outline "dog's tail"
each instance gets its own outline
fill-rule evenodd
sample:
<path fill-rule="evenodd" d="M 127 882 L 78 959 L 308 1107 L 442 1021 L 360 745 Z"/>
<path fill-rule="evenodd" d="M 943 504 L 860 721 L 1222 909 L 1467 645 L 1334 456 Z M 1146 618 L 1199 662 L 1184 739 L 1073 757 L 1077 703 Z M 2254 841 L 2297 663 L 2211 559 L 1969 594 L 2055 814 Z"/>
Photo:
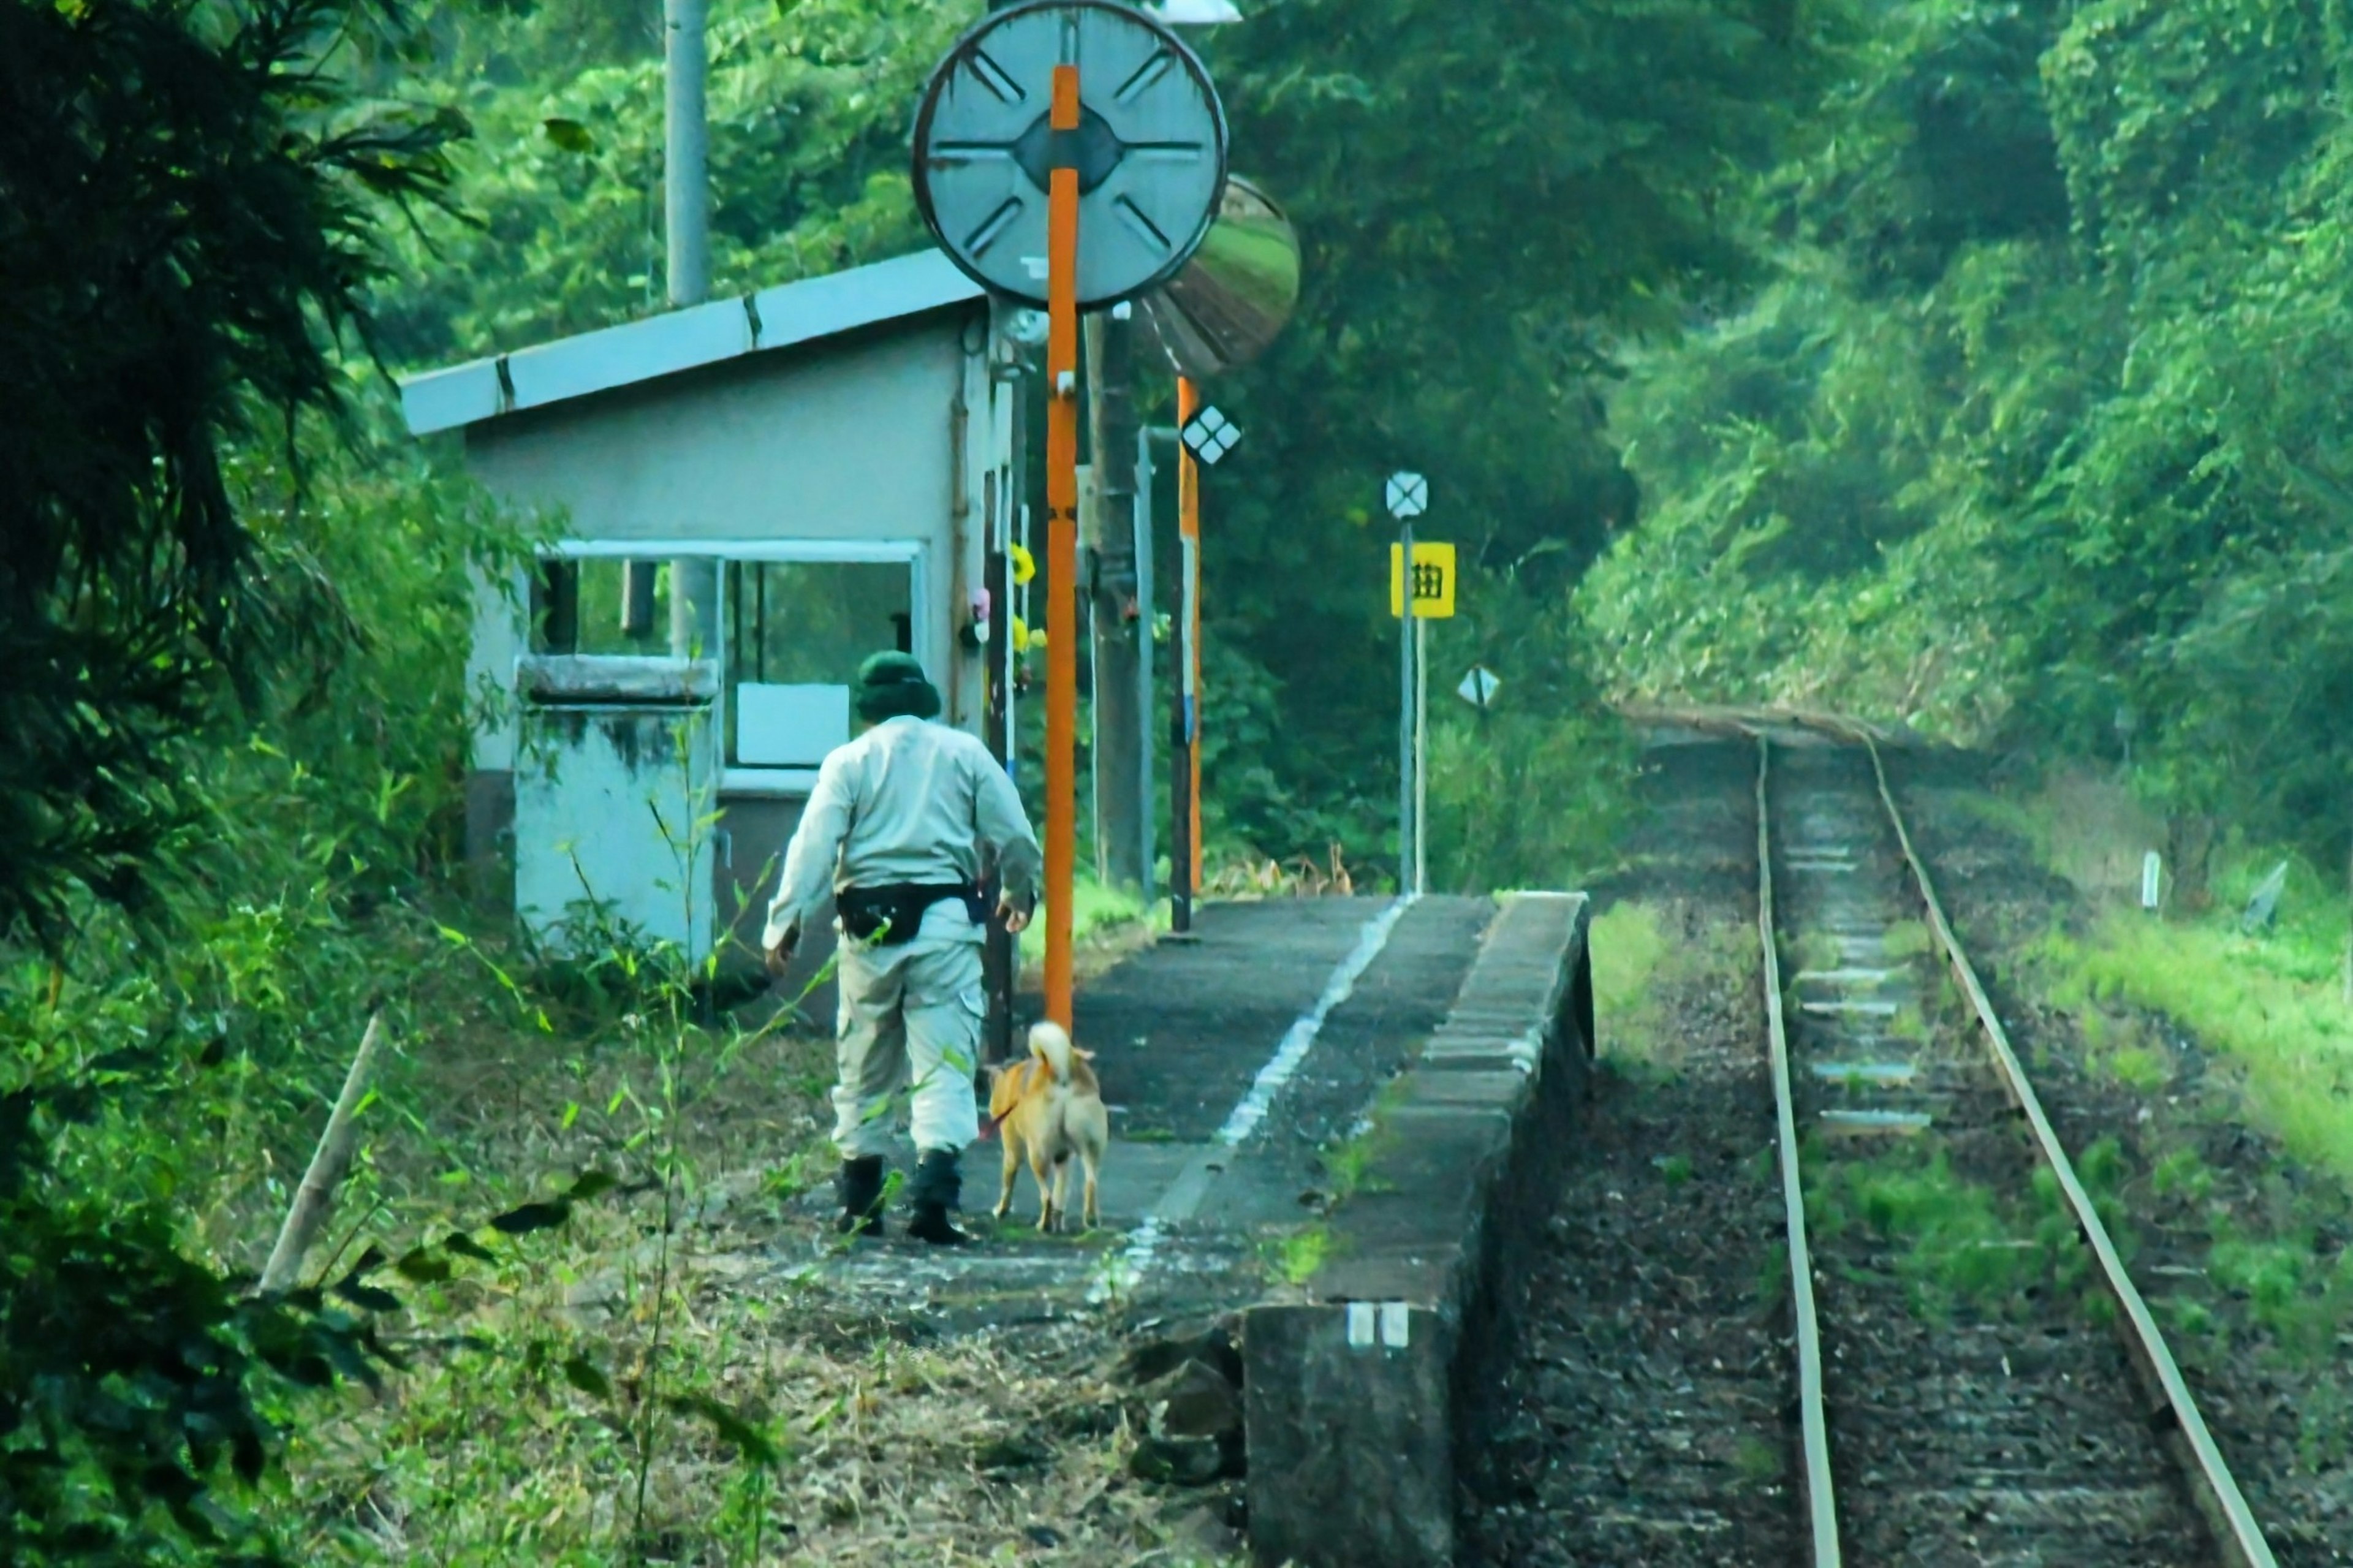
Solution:
<path fill-rule="evenodd" d="M 1042 1021 L 1032 1026 L 1029 1037 L 1029 1048 L 1032 1056 L 1045 1062 L 1050 1076 L 1053 1080 L 1067 1084 L 1071 1080 L 1072 1045 L 1069 1036 L 1060 1026 L 1050 1021 Z"/>

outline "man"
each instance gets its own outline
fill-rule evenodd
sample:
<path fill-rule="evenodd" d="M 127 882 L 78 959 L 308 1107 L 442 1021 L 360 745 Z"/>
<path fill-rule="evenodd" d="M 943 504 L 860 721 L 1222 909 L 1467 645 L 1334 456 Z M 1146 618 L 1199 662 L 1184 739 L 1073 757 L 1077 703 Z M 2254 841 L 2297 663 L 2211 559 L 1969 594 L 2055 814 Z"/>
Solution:
<path fill-rule="evenodd" d="M 978 739 L 935 722 L 942 699 L 912 656 L 886 651 L 862 664 L 852 696 L 862 733 L 827 756 L 788 851 L 763 936 L 770 972 L 781 973 L 807 921 L 832 890 L 841 932 L 835 1142 L 843 1162 L 839 1181 L 844 1234 L 880 1236 L 884 1151 L 894 1099 L 908 1089 L 918 1165 L 911 1185 L 910 1235 L 937 1246 L 966 1241 L 955 1226 L 960 1152 L 979 1134 L 973 1082 L 983 1021 L 984 861 L 992 861 L 1003 883 L 997 911 L 1014 933 L 1025 928 L 1035 901 L 1041 854 L 1011 780 Z"/>

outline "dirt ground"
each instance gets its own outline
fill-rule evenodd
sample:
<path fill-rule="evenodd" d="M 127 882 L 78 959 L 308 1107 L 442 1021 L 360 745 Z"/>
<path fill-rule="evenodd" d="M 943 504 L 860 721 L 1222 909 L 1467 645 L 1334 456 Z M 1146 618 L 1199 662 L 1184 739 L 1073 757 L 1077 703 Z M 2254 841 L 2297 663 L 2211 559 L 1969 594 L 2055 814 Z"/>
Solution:
<path fill-rule="evenodd" d="M 1181 1479 L 1138 1461 L 1155 1424 L 1152 1378 L 1124 1358 L 1205 1325 L 1141 1321 L 1124 1309 L 953 1333 L 917 1300 L 881 1303 L 829 1283 L 831 1040 L 800 1029 L 754 1031 L 756 1020 L 700 1027 L 652 996 L 584 1004 L 539 1046 L 453 1033 L 395 1065 L 386 1101 L 418 1112 L 373 1143 L 347 1212 L 343 1261 L 372 1244 L 392 1258 L 459 1229 L 477 1237 L 485 1256 L 450 1256 L 448 1279 L 378 1278 L 404 1304 L 380 1324 L 405 1363 L 377 1395 L 353 1390 L 332 1418 L 303 1423 L 291 1439 L 289 1493 L 274 1508 L 301 1561 L 602 1564 L 631 1560 L 695 1565 L 1021 1563 L 1208 1568 L 1239 1561 L 1241 1481 L 1230 1472 Z M 547 1198 L 584 1169 L 619 1180 L 549 1229 L 504 1237 L 482 1221 L 524 1198 Z M 987 1229 L 981 1163 L 966 1170 L 967 1226 Z M 766 1463 L 738 1439 L 747 1431 L 770 1448 Z"/>

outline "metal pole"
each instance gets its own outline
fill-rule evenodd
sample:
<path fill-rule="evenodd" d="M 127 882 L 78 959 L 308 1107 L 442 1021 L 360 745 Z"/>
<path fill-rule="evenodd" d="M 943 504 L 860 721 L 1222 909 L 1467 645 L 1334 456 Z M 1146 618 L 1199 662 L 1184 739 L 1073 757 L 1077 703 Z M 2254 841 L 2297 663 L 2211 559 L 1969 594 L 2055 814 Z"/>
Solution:
<path fill-rule="evenodd" d="M 1008 468 L 992 476 L 985 521 L 987 534 L 983 579 L 990 597 L 990 637 L 986 654 L 987 703 L 987 737 L 992 755 L 1013 775 L 1012 614 L 1011 551 L 1025 471 L 1019 416 L 1027 388 L 1020 374 L 999 374 L 993 386 L 992 413 L 1005 419 L 1006 449 L 1012 455 Z M 1017 942 L 992 911 L 987 929 L 983 960 L 987 1008 L 983 1053 L 985 1062 L 1001 1063 L 1010 1059 L 1013 1034 L 1012 1009 L 1018 958 Z"/>
<path fill-rule="evenodd" d="M 1412 890 L 1415 857 L 1415 678 L 1414 615 L 1412 574 L 1414 534 L 1411 520 L 1402 521 L 1398 568 L 1400 626 L 1399 793 L 1398 819 L 1399 824 L 1398 884 L 1400 893 Z"/>
<path fill-rule="evenodd" d="M 664 174 L 668 297 L 673 307 L 702 303 L 708 294 L 710 201 L 707 171 L 706 76 L 706 0 L 664 0 L 665 46 L 665 153 Z"/>
<path fill-rule="evenodd" d="M 1148 910 L 1155 897 L 1155 850 L 1154 819 L 1155 742 L 1153 727 L 1155 607 L 1153 566 L 1153 533 L 1152 490 L 1155 470 L 1150 455 L 1151 429 L 1140 426 L 1137 432 L 1134 500 L 1134 548 L 1135 560 L 1138 653 L 1135 674 L 1139 755 L 1137 818 L 1143 899 Z"/>
<path fill-rule="evenodd" d="M 1172 707 L 1172 853 L 1171 859 L 1172 932 L 1189 933 L 1194 899 L 1197 889 L 1194 821 L 1196 720 L 1196 702 L 1193 627 L 1197 575 L 1197 540 L 1180 532 L 1180 601 L 1176 622 L 1176 645 L 1174 667 L 1177 684 Z"/>
<path fill-rule="evenodd" d="M 1110 884 L 1141 889 L 1149 879 L 1149 867 L 1135 860 L 1145 841 L 1139 816 L 1151 809 L 1145 747 L 1148 710 L 1137 710 L 1137 663 L 1148 660 L 1147 630 L 1139 616 L 1140 567 L 1135 556 L 1134 443 L 1130 435 L 1139 425 L 1132 374 L 1138 326 L 1133 304 L 1123 301 L 1092 316 L 1085 326 L 1093 506 L 1082 514 L 1082 542 L 1088 557 L 1092 769 L 1095 780 L 1096 853 L 1101 876 Z"/>
<path fill-rule="evenodd" d="M 1413 892 L 1417 895 L 1426 894 L 1428 732 L 1428 687 L 1427 620 L 1415 614 L 1410 622 L 1414 631 L 1415 697 L 1414 815 L 1415 826 Z M 1409 610 L 1413 606 L 1409 595 Z"/>
<path fill-rule="evenodd" d="M 1008 384 L 1010 465 L 1005 485 L 1001 574 L 1005 595 L 992 612 L 1001 634 L 1002 705 L 999 756 L 1005 761 L 1008 773 L 1018 782 L 1017 662 L 1012 639 L 1012 618 L 1028 608 L 1028 590 L 1013 583 L 1012 556 L 1014 544 L 1029 549 L 1028 371 L 1026 364 L 1022 374 Z"/>
<path fill-rule="evenodd" d="M 1076 384 L 1079 331 L 1076 289 L 1079 192 L 1077 169 L 1065 163 L 1050 170 L 1049 198 L 1049 413 L 1047 475 L 1049 520 L 1047 773 L 1045 1011 L 1048 1018 L 1068 1030 L 1072 1025 L 1072 898 L 1075 867 L 1075 737 L 1078 415 Z M 1050 130 L 1074 133 L 1080 126 L 1079 68 L 1064 62 L 1053 69 Z"/>

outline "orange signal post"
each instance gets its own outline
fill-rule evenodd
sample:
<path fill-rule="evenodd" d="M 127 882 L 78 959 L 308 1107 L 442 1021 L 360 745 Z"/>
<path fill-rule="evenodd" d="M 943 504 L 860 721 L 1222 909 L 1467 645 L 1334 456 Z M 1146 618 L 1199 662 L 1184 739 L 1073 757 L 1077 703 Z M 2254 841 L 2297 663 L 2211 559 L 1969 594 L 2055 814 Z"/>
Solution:
<path fill-rule="evenodd" d="M 1044 985 L 1046 1016 L 1067 1029 L 1072 1026 L 1072 901 L 1075 859 L 1075 736 L 1078 412 L 1075 384 L 1079 344 L 1076 274 L 1079 215 L 1078 171 L 1059 162 L 1050 174 L 1048 257 L 1049 334 L 1047 358 L 1048 642 L 1045 873 L 1046 951 Z M 1079 72 L 1075 65 L 1060 64 L 1053 71 L 1050 126 L 1058 137 L 1080 128 Z"/>
<path fill-rule="evenodd" d="M 1187 795 L 1189 865 L 1186 885 L 1194 900 L 1198 900 L 1202 881 L 1200 720 L 1199 468 L 1192 450 L 1180 440 L 1177 444 L 1179 528 L 1184 572 L 1183 612 L 1187 619 L 1184 646 L 1189 665 L 1182 686 L 1190 707 L 1187 766 L 1189 771 Z M 1199 408 L 1198 391 L 1191 377 L 1178 377 L 1176 428 L 1185 429 Z"/>

